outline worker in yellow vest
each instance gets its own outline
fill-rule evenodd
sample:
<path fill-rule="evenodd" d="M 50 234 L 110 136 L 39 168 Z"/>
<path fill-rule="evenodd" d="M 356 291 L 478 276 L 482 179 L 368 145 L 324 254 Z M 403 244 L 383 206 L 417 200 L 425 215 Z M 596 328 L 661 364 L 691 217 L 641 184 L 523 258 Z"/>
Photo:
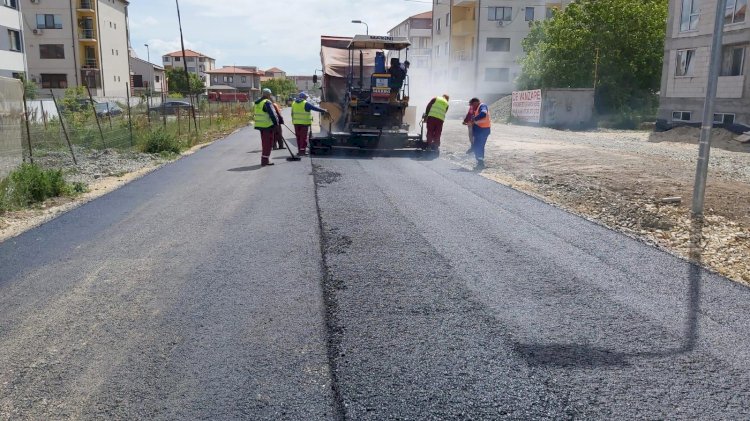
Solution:
<path fill-rule="evenodd" d="M 443 126 L 449 106 L 449 95 L 444 94 L 441 96 L 435 97 L 428 103 L 423 119 L 426 123 L 427 127 L 427 136 L 426 141 L 427 145 L 427 149 L 439 153 L 440 142 Z"/>
<path fill-rule="evenodd" d="M 475 155 L 477 162 L 475 169 L 478 170 L 485 168 L 485 164 L 484 160 L 485 154 L 485 147 L 488 137 L 491 132 L 491 121 L 488 106 L 477 98 L 472 98 L 470 101 L 470 106 L 475 110 L 472 122 L 474 140 L 472 145 L 472 149 Z"/>
<path fill-rule="evenodd" d="M 312 111 L 327 114 L 327 110 L 315 106 L 307 101 L 308 95 L 304 92 L 300 92 L 298 97 L 292 105 L 292 121 L 295 128 L 295 133 L 298 149 L 298 155 L 302 156 L 306 154 L 308 143 L 308 139 L 313 119 L 312 118 Z"/>
<path fill-rule="evenodd" d="M 260 131 L 262 145 L 261 160 L 261 167 L 273 165 L 275 164 L 269 161 L 275 136 L 276 128 L 279 124 L 271 98 L 272 91 L 266 88 L 262 90 L 262 97 L 255 102 L 254 109 L 255 129 Z"/>

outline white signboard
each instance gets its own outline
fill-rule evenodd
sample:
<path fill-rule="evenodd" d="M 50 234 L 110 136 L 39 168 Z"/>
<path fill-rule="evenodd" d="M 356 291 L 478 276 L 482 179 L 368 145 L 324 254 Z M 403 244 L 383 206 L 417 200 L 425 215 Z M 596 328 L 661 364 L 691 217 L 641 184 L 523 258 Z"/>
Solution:
<path fill-rule="evenodd" d="M 514 91 L 512 94 L 512 104 L 511 115 L 518 120 L 531 123 L 539 123 L 541 118 L 542 98 L 542 90 L 530 90 L 528 91 Z"/>

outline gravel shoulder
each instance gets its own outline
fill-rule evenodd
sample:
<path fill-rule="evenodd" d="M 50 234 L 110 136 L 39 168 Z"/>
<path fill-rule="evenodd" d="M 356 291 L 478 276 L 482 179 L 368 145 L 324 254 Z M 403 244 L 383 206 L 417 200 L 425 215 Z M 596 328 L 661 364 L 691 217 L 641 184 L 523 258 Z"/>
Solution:
<path fill-rule="evenodd" d="M 646 240 L 685 258 L 690 258 L 689 240 L 691 233 L 690 207 L 697 154 L 697 129 L 683 128 L 663 133 L 605 130 L 585 132 L 562 131 L 545 128 L 495 124 L 487 146 L 487 169 L 482 172 L 483 176 L 513 187 L 623 232 Z M 750 283 L 750 146 L 737 143 L 725 132 L 717 130 L 712 150 L 706 199 L 706 216 L 699 249 L 691 258 L 739 282 Z M 466 128 L 457 121 L 447 121 L 443 134 L 443 157 L 467 167 L 473 165 L 473 158 L 465 154 L 468 144 Z M 667 203 L 662 199 L 680 197 L 679 203 Z"/>

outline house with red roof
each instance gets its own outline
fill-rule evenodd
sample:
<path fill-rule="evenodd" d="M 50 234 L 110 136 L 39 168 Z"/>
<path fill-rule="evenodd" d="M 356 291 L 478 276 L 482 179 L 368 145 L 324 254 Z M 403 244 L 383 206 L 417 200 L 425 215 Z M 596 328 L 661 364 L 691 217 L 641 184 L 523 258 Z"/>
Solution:
<path fill-rule="evenodd" d="M 183 55 L 182 51 L 177 51 L 163 55 L 163 66 L 165 69 L 176 68 L 183 69 L 186 62 L 188 71 L 188 72 L 195 74 L 204 82 L 207 87 L 210 86 L 211 82 L 208 76 L 208 72 L 216 68 L 215 59 L 198 52 L 186 48 L 185 52 L 184 63 L 183 60 Z"/>

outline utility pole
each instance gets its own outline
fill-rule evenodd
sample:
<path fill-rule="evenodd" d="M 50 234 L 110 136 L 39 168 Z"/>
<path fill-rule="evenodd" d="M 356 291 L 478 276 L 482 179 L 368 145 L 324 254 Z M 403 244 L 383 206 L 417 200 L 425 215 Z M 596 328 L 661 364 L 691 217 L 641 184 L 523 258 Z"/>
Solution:
<path fill-rule="evenodd" d="M 595 64 L 594 75 L 594 80 L 593 87 L 595 91 L 597 85 L 598 79 L 598 69 L 600 57 L 600 49 L 596 48 Z"/>
<path fill-rule="evenodd" d="M 188 95 L 191 106 L 191 109 L 193 122 L 197 133 L 197 124 L 193 99 L 187 63 L 184 42 L 179 4 L 179 0 L 175 0 L 176 4 L 180 36 L 181 46 L 182 58 L 188 91 Z"/>
<path fill-rule="evenodd" d="M 695 182 L 693 193 L 692 211 L 693 217 L 701 218 L 704 210 L 705 191 L 711 143 L 711 131 L 713 127 L 713 113 L 718 80 L 722 58 L 722 46 L 724 26 L 724 16 L 727 0 L 718 0 L 716 12 L 711 51 L 710 63 L 700 138 L 699 147 L 699 154 L 697 164 Z"/>

